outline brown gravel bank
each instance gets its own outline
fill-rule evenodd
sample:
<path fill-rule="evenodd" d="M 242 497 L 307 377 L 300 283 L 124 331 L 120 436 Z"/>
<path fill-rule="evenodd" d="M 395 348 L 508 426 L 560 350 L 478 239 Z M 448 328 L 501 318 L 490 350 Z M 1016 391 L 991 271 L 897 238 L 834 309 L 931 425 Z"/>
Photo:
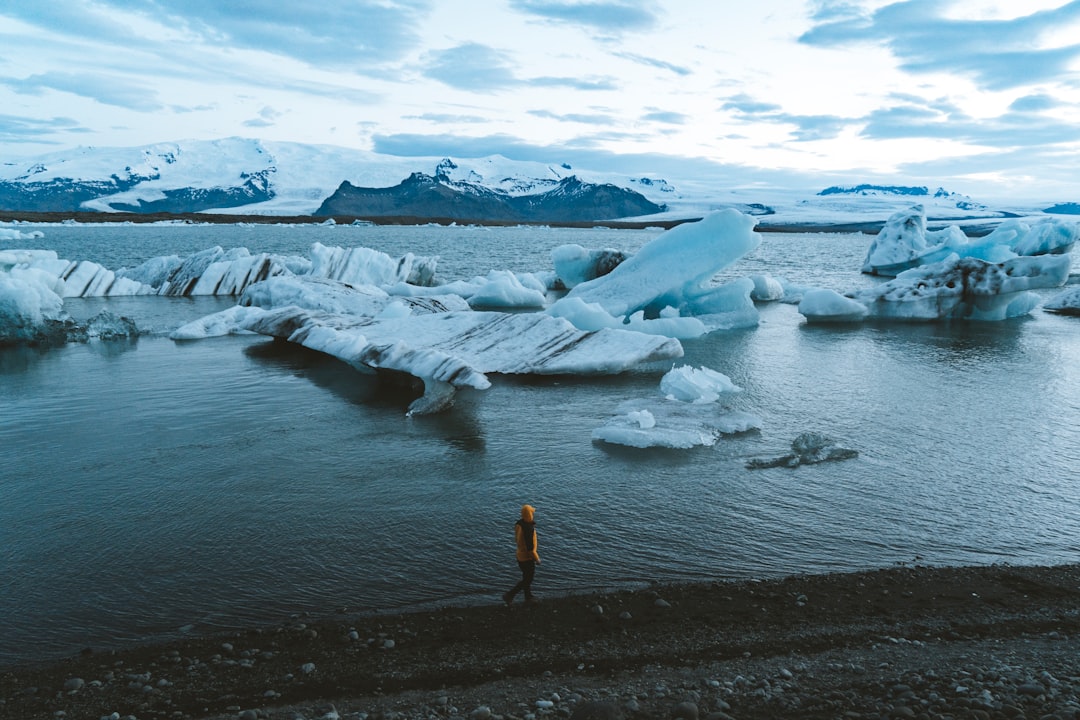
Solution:
<path fill-rule="evenodd" d="M 697 717 L 728 718 L 1080 718 L 1080 565 L 1052 567 L 898 568 L 864 573 L 793 577 L 775 580 L 656 586 L 647 590 L 547 598 L 534 605 L 457 607 L 407 614 L 296 620 L 286 625 L 116 652 L 87 653 L 60 662 L 0 669 L 0 718 L 137 718 L 288 718 L 521 720 Z"/>

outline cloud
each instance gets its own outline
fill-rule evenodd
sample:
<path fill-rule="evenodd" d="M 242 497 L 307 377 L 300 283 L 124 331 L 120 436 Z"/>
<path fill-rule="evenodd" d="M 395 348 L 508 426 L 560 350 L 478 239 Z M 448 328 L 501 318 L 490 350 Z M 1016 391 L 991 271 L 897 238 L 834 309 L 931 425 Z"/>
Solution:
<path fill-rule="evenodd" d="M 661 69 L 666 70 L 681 76 L 687 76 L 692 74 L 692 71 L 688 68 L 670 63 L 662 60 L 632 53 L 616 53 L 616 56 L 640 64 Z"/>
<path fill-rule="evenodd" d="M 675 125 L 683 125 L 687 123 L 690 118 L 686 114 L 670 111 L 654 110 L 645 114 L 640 118 L 644 121 L 653 122 Z"/>
<path fill-rule="evenodd" d="M 790 132 L 794 141 L 802 142 L 831 139 L 837 137 L 846 128 L 857 122 L 851 118 L 831 115 L 803 115 L 783 112 L 782 107 L 776 104 L 758 101 L 748 95 L 740 94 L 729 99 L 721 105 L 721 109 L 730 111 L 743 121 L 795 126 Z"/>
<path fill-rule="evenodd" d="M 618 153 L 596 148 L 613 135 L 609 134 L 583 136 L 552 146 L 533 144 L 516 137 L 504 134 L 473 137 L 455 135 L 377 134 L 372 137 L 374 152 L 405 157 L 463 157 L 478 158 L 493 155 L 502 155 L 516 160 L 548 163 L 556 166 L 565 163 L 599 172 L 619 172 L 634 177 L 642 176 L 679 178 L 715 176 L 721 174 L 731 178 L 733 184 L 754 182 L 771 183 L 779 187 L 791 187 L 792 183 L 815 186 L 821 183 L 821 176 L 811 178 L 789 170 L 773 170 L 721 163 L 702 158 L 646 153 Z"/>
<path fill-rule="evenodd" d="M 48 90 L 65 92 L 92 99 L 104 104 L 140 111 L 158 111 L 163 107 L 156 99 L 156 93 L 144 86 L 124 81 L 117 77 L 100 74 L 50 72 L 31 76 L 21 79 L 5 79 L 0 82 L 12 88 L 15 92 L 32 95 L 41 95 Z"/>
<path fill-rule="evenodd" d="M 1003 148 L 1034 147 L 1080 142 L 1080 127 L 1076 123 L 1059 120 L 1039 113 L 1048 99 L 1043 96 L 1029 96 L 1028 103 L 1017 101 L 1009 111 L 995 118 L 974 119 L 960 111 L 949 112 L 937 107 L 907 104 L 875 110 L 867 116 L 860 136 L 873 140 L 925 138 L 926 139 L 946 139 L 973 145 Z"/>
<path fill-rule="evenodd" d="M 608 91 L 620 89 L 615 81 L 609 78 L 595 78 L 543 76 L 532 78 L 520 78 L 516 72 L 516 65 L 508 54 L 489 46 L 473 42 L 469 42 L 447 49 L 430 52 L 425 58 L 424 75 L 454 88 L 476 92 L 494 92 L 514 87 L 562 87 L 583 91 Z"/>
<path fill-rule="evenodd" d="M 918 177 L 963 179 L 985 177 L 997 178 L 987 190 L 992 193 L 1004 193 L 1008 197 L 1026 197 L 1031 195 L 1031 175 L 1036 172 L 1041 186 L 1045 188 L 1055 188 L 1056 197 L 1048 196 L 1049 190 L 1040 190 L 1044 202 L 1063 201 L 1080 201 L 1080 196 L 1061 193 L 1061 188 L 1075 188 L 1075 150 L 1065 150 L 1049 148 L 1021 148 L 1002 151 L 993 150 L 960 158 L 941 158 L 902 165 L 903 172 Z"/>
<path fill-rule="evenodd" d="M 939 0 L 904 0 L 881 7 L 870 15 L 842 3 L 822 3 L 813 17 L 820 22 L 798 38 L 804 44 L 826 47 L 868 44 L 884 44 L 898 60 L 902 69 L 918 73 L 942 72 L 967 76 L 984 89 L 1001 90 L 1056 80 L 1070 73 L 1070 67 L 1080 56 L 1080 43 L 1057 47 L 1041 47 L 1041 41 L 1052 33 L 1060 33 L 1071 25 L 1080 25 L 1080 0 L 1074 0 L 1061 7 L 1007 20 L 971 20 L 946 17 L 948 7 Z"/>
<path fill-rule="evenodd" d="M 87 33 L 117 41 L 133 35 L 130 21 L 136 18 L 183 30 L 209 44 L 270 51 L 317 65 L 337 67 L 360 67 L 366 63 L 380 63 L 399 59 L 421 42 L 417 33 L 420 17 L 431 5 L 430 0 L 400 0 L 391 4 L 377 0 L 323 0 L 316 9 L 304 4 L 247 0 L 224 2 L 217 0 L 98 0 L 94 3 L 78 2 L 55 3 L 15 2 L 2 13 L 50 30 L 85 38 Z"/>
<path fill-rule="evenodd" d="M 759 101 L 746 94 L 741 94 L 730 98 L 720 106 L 722 110 L 729 110 L 744 115 L 762 115 L 778 113 L 782 110 L 782 106 L 772 103 Z"/>
<path fill-rule="evenodd" d="M 644 31 L 653 28 L 657 23 L 657 16 L 647 8 L 646 3 L 625 1 L 591 2 L 570 2 L 550 0 L 512 0 L 509 4 L 512 9 L 550 21 L 578 26 L 589 26 L 599 30 L 616 34 L 631 31 Z"/>
<path fill-rule="evenodd" d="M 610 114 L 597 113 L 593 114 L 576 113 L 558 114 L 545 110 L 530 110 L 528 114 L 538 117 L 557 120 L 561 122 L 568 122 L 608 126 L 617 124 L 618 120 Z"/>
<path fill-rule="evenodd" d="M 520 83 L 511 68 L 511 64 L 507 55 L 488 46 L 470 42 L 452 48 L 431 53 L 423 73 L 427 77 L 437 80 L 454 88 L 482 92 L 501 90 Z"/>
<path fill-rule="evenodd" d="M 820 0 L 811 4 L 810 18 L 823 24 L 865 16 L 866 12 L 859 6 L 846 0 Z"/>
<path fill-rule="evenodd" d="M 1009 109 L 1016 112 L 1038 112 L 1063 107 L 1064 103 L 1054 97 L 1044 94 L 1035 94 L 1021 97 L 1014 100 Z"/>
<path fill-rule="evenodd" d="M 619 85 L 615 80 L 608 78 L 589 79 L 561 77 L 538 77 L 527 80 L 525 84 L 536 87 L 566 87 L 577 90 L 586 91 L 611 91 L 620 89 Z"/>
<path fill-rule="evenodd" d="M 56 117 L 48 119 L 41 119 L 7 115 L 0 115 L 0 142 L 17 143 L 41 143 L 58 144 L 45 137 L 57 132 L 74 133 L 88 133 L 92 131 L 73 119 L 64 117 Z"/>
<path fill-rule="evenodd" d="M 442 124 L 456 123 L 475 124 L 480 124 L 488 122 L 489 118 L 473 115 L 464 115 L 445 113 L 429 113 L 431 112 L 418 115 L 405 115 L 402 119 L 413 119 Z"/>
<path fill-rule="evenodd" d="M 276 121 L 283 114 L 268 106 L 264 106 L 259 113 L 259 117 L 247 120 L 242 124 L 247 127 L 266 127 L 273 126 Z"/>

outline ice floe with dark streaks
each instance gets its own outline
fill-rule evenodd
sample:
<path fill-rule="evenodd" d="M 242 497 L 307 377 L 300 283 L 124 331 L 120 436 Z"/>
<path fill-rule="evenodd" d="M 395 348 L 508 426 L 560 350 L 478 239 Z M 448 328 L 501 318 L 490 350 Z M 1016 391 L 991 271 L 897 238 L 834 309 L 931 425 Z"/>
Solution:
<path fill-rule="evenodd" d="M 342 315 L 290 306 L 259 313 L 242 324 L 244 329 L 290 341 L 338 358 L 359 370 L 399 370 L 424 380 L 425 394 L 409 407 L 410 414 L 434 412 L 449 406 L 458 387 L 488 388 L 487 373 L 518 374 L 595 374 L 618 373 L 641 364 L 680 357 L 683 351 L 677 340 L 621 330 L 580 331 L 564 320 L 539 313 L 510 313 L 474 311 L 416 314 L 381 319 L 354 315 Z"/>

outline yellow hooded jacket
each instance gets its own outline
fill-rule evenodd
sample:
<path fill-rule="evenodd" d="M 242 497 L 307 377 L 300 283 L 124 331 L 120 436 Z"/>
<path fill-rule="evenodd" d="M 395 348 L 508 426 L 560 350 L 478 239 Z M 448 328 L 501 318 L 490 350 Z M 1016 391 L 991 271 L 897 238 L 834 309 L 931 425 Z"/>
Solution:
<path fill-rule="evenodd" d="M 527 504 L 521 507 L 521 518 L 515 525 L 516 555 L 517 561 L 541 561 L 537 552 L 537 537 L 533 518 L 535 509 Z"/>

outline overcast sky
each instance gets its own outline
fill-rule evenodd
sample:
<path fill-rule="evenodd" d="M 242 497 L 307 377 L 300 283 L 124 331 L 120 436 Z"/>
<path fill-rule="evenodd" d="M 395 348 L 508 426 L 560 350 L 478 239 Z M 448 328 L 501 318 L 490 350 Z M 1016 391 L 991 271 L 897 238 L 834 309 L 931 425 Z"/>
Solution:
<path fill-rule="evenodd" d="M 960 192 L 1080 201 L 1080 0 L 362 0 L 278 1 L 259 0 L 5 0 L 0 6 L 0 148 L 6 157 L 26 156 L 83 145 L 130 146 L 173 140 L 237 136 L 346 146 L 399 155 L 478 157 L 498 153 L 515 159 L 571 162 L 583 167 L 688 176 L 724 172 L 734 184 L 762 181 L 822 186 L 836 181 L 941 184 Z"/>

